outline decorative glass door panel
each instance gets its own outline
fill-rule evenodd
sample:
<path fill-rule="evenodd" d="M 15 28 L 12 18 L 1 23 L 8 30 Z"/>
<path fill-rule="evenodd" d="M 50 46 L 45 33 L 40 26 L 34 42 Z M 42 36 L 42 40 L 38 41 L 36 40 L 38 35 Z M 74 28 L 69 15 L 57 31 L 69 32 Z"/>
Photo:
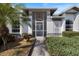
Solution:
<path fill-rule="evenodd" d="M 36 36 L 43 36 L 44 28 L 43 26 L 43 22 L 36 22 Z"/>

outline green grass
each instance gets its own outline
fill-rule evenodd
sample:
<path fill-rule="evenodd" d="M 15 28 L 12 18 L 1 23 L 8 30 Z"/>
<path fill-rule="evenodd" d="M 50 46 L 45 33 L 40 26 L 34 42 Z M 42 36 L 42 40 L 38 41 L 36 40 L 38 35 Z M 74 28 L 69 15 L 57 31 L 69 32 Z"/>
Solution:
<path fill-rule="evenodd" d="M 46 41 L 46 43 L 48 50 L 49 54 L 53 56 L 79 56 L 79 37 L 77 36 L 71 38 L 65 37 L 48 37 Z"/>

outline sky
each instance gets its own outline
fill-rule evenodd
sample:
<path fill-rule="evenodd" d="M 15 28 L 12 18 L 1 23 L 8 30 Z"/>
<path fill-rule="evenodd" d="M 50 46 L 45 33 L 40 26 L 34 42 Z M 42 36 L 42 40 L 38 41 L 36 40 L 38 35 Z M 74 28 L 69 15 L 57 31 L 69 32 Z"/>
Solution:
<path fill-rule="evenodd" d="M 28 8 L 57 8 L 56 12 L 53 14 L 60 14 L 60 13 L 65 11 L 66 9 L 70 7 L 75 6 L 79 7 L 79 3 L 25 3 L 27 4 L 23 4 Z"/>

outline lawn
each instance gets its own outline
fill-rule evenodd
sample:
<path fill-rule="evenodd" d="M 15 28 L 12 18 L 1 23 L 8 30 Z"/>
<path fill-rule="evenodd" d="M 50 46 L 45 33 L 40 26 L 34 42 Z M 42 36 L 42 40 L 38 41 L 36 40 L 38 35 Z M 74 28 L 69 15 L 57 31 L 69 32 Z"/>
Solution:
<path fill-rule="evenodd" d="M 28 42 L 24 39 L 19 41 L 13 42 L 11 42 L 7 44 L 7 49 L 5 50 L 3 50 L 3 46 L 0 46 L 2 49 L 0 49 L 0 56 L 22 56 L 27 55 L 30 49 L 31 49 L 31 44 L 32 46 L 33 42 L 32 40 Z"/>
<path fill-rule="evenodd" d="M 51 56 L 79 56 L 79 36 L 77 36 L 73 37 L 69 38 L 71 37 L 48 37 L 46 41 L 46 45 L 49 53 Z"/>

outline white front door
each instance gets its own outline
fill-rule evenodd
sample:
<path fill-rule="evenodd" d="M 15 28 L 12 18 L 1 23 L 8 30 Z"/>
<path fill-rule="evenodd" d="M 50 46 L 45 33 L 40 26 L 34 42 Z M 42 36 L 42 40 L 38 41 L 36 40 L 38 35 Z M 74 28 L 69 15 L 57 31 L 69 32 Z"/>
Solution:
<path fill-rule="evenodd" d="M 43 37 L 44 35 L 44 28 L 43 21 L 36 21 L 35 24 L 35 36 L 38 37 Z"/>

